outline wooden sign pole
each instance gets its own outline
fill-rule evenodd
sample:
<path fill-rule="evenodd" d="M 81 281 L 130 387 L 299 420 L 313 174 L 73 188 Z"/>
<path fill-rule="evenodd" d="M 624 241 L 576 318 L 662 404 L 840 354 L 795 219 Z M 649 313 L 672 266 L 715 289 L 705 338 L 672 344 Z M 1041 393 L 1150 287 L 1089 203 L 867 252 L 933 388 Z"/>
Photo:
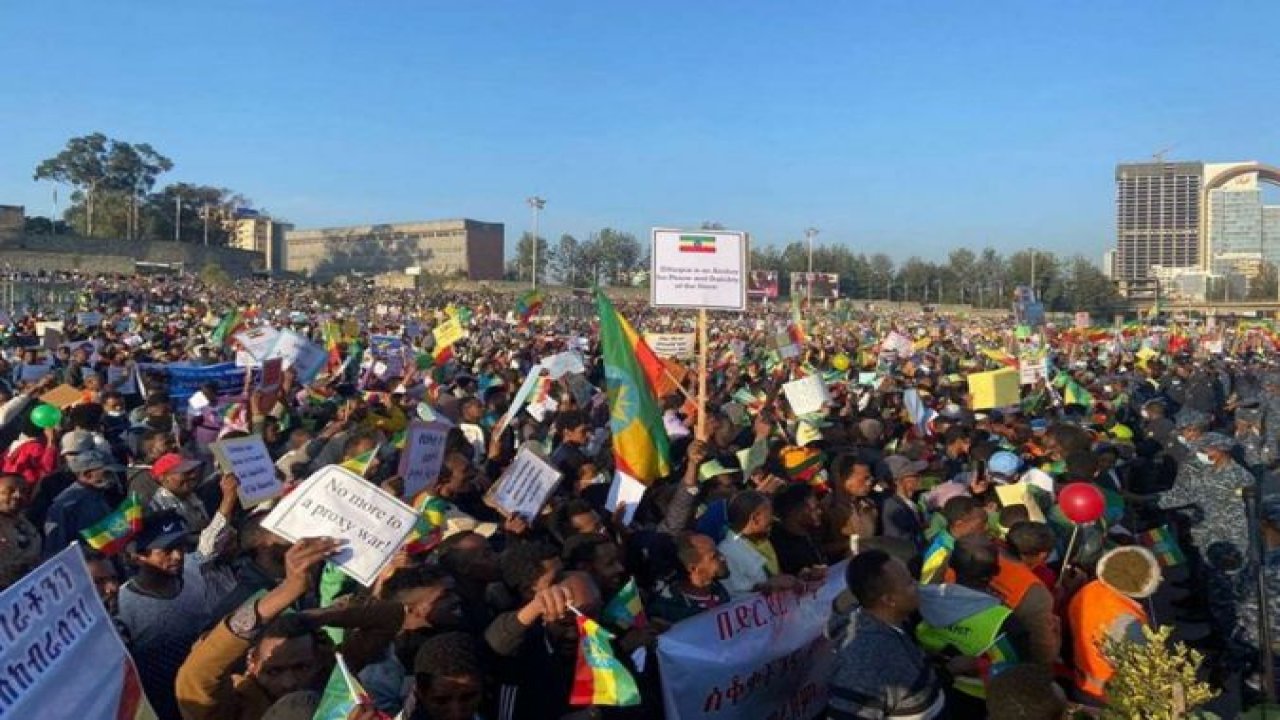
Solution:
<path fill-rule="evenodd" d="M 707 374 L 708 355 L 707 326 L 707 312 L 705 308 L 698 311 L 698 343 L 699 347 L 698 368 L 698 416 L 696 426 L 696 437 L 701 440 L 706 440 Z"/>

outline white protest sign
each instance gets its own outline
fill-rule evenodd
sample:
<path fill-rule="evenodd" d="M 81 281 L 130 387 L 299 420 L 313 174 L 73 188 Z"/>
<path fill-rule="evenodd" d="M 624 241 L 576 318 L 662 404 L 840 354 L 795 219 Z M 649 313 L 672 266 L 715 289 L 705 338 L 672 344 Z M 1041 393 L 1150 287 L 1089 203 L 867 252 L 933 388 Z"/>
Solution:
<path fill-rule="evenodd" d="M 556 380 L 567 374 L 586 372 L 581 356 L 575 352 L 563 352 L 542 359 L 540 365 L 547 370 L 551 379 Z"/>
<path fill-rule="evenodd" d="M 0 718 L 75 718 L 79 720 L 156 717 L 142 693 L 138 673 L 97 594 L 78 545 L 72 544 L 0 593 L 0 654 L 0 667 L 6 668 L 5 680 L 0 690 Z"/>
<path fill-rule="evenodd" d="M 485 496 L 485 502 L 506 516 L 518 515 L 527 520 L 535 519 L 561 479 L 561 473 L 527 446 L 523 446 L 512 463 Z"/>
<path fill-rule="evenodd" d="M 276 473 L 276 468 L 261 437 L 253 436 L 227 439 L 214 443 L 210 448 L 222 472 L 234 474 L 239 482 L 238 493 L 241 505 L 247 508 L 279 496 L 284 489 Z"/>
<path fill-rule="evenodd" d="M 338 466 L 331 465 L 320 469 L 284 498 L 262 522 L 262 527 L 291 542 L 308 537 L 332 537 L 346 540 L 346 545 L 339 554 L 330 559 L 340 570 L 365 586 L 371 586 L 414 528 L 417 514 L 413 509 L 359 476 Z"/>
<path fill-rule="evenodd" d="M 1074 318 L 1074 328 L 1081 330 L 1087 329 L 1092 325 L 1090 313 L 1086 312 L 1076 312 Z"/>
<path fill-rule="evenodd" d="M 538 384 L 544 369 L 541 365 L 533 367 L 512 399 L 506 412 L 498 424 L 498 425 L 505 428 L 522 408 Z"/>
<path fill-rule="evenodd" d="M 249 352 L 241 349 L 236 351 L 235 358 L 235 363 L 238 367 L 251 368 L 255 368 L 260 367 L 261 363 Z"/>
<path fill-rule="evenodd" d="M 234 339 L 252 356 L 259 361 L 265 359 L 274 346 L 280 335 L 279 331 L 269 326 L 260 326 L 235 334 Z"/>
<path fill-rule="evenodd" d="M 398 472 L 404 483 L 404 496 L 409 499 L 434 486 L 445 455 L 445 442 L 451 426 L 444 422 L 425 423 L 415 421 L 410 424 L 406 432 L 406 442 L 401 454 Z"/>
<path fill-rule="evenodd" d="M 651 266 L 651 304 L 655 307 L 690 308 L 742 311 L 746 306 L 748 237 L 745 233 L 727 231 L 654 229 L 652 233 Z"/>
<path fill-rule="evenodd" d="M 882 350 L 893 350 L 901 360 L 910 356 L 914 353 L 914 343 L 906 336 L 895 330 L 886 337 L 882 343 Z"/>
<path fill-rule="evenodd" d="M 280 332 L 277 340 L 264 359 L 283 358 L 285 369 L 293 369 L 301 382 L 308 383 L 317 375 L 327 362 L 328 356 L 326 351 L 300 334 L 291 330 Z"/>
<path fill-rule="evenodd" d="M 792 410 L 796 415 L 803 415 L 821 411 L 832 399 L 828 389 L 820 376 L 812 375 L 783 384 L 783 391 Z"/>
<path fill-rule="evenodd" d="M 1030 349 L 1019 353 L 1019 363 L 1020 385 L 1034 385 L 1041 381 L 1047 381 L 1047 356 L 1044 350 L 1036 349 Z"/>
<path fill-rule="evenodd" d="M 833 600 L 845 587 L 845 562 L 830 568 L 825 583 L 794 592 L 755 594 L 681 621 L 659 636 L 657 648 L 666 717 L 670 720 L 755 720 L 763 718 L 803 719 L 817 717 L 826 706 L 827 682 L 835 652 L 825 632 Z"/>
<path fill-rule="evenodd" d="M 694 356 L 696 351 L 696 335 L 692 333 L 646 333 L 644 337 L 646 342 L 657 356 L 667 358 L 690 358 Z"/>
<path fill-rule="evenodd" d="M 624 472 L 616 471 L 610 486 L 605 505 L 609 508 L 616 509 L 621 502 L 624 508 L 622 520 L 624 525 L 630 526 L 634 518 L 635 513 L 647 489 L 645 485 Z"/>

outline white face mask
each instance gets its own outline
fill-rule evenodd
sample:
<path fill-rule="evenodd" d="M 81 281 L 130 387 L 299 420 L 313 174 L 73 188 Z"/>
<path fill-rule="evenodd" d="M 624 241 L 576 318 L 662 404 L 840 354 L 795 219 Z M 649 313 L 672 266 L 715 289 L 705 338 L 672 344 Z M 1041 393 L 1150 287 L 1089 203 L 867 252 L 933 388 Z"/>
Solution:
<path fill-rule="evenodd" d="M 1211 464 L 1211 460 L 1209 456 L 1205 453 L 1201 452 L 1197 452 L 1196 455 L 1197 460 L 1202 463 L 1207 465 Z"/>
<path fill-rule="evenodd" d="M 1186 438 L 1182 436 L 1178 436 L 1177 440 L 1180 443 L 1184 446 L 1188 446 L 1189 442 Z"/>

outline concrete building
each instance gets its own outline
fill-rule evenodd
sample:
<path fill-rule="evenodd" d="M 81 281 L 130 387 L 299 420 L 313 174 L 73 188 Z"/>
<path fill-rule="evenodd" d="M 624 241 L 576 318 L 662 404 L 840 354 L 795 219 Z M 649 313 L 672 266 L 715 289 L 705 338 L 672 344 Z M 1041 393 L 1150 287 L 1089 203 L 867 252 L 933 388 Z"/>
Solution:
<path fill-rule="evenodd" d="M 1154 163 L 1121 164 L 1116 167 L 1117 256 L 1115 278 L 1124 280 L 1148 277 L 1151 267 L 1157 265 L 1168 269 L 1198 267 L 1201 263 L 1201 191 L 1205 166 L 1198 162 L 1158 162 Z"/>
<path fill-rule="evenodd" d="M 499 280 L 503 275 L 504 224 L 460 219 L 305 230 L 288 230 L 285 234 L 285 267 L 289 271 L 323 279 L 344 274 L 374 275 L 387 272 L 401 272 L 417 267 L 426 272 L 465 277 L 470 280 Z"/>
<path fill-rule="evenodd" d="M 23 235 L 25 228 L 25 208 L 22 206 L 0 205 L 0 241 L 16 240 Z"/>
<path fill-rule="evenodd" d="M 267 272 L 276 273 L 285 271 L 285 233 L 293 227 L 289 224 L 277 222 L 267 216 L 251 211 L 241 211 L 235 217 L 228 221 L 229 247 L 259 253 L 264 257 L 264 267 Z"/>
<path fill-rule="evenodd" d="M 1101 268 L 1103 275 L 1109 279 L 1114 279 L 1116 276 L 1116 268 L 1118 251 L 1115 249 L 1110 249 L 1104 252 Z"/>

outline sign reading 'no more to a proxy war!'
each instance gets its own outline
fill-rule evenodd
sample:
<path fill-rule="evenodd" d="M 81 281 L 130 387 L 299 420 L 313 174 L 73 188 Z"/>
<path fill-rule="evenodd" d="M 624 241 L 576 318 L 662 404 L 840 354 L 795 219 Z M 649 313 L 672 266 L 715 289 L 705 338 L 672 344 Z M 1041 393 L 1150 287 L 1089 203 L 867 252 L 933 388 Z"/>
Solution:
<path fill-rule="evenodd" d="M 748 236 L 741 232 L 698 230 L 692 231 L 654 229 L 652 233 L 652 248 L 651 305 L 657 307 L 742 311 L 746 307 Z"/>

